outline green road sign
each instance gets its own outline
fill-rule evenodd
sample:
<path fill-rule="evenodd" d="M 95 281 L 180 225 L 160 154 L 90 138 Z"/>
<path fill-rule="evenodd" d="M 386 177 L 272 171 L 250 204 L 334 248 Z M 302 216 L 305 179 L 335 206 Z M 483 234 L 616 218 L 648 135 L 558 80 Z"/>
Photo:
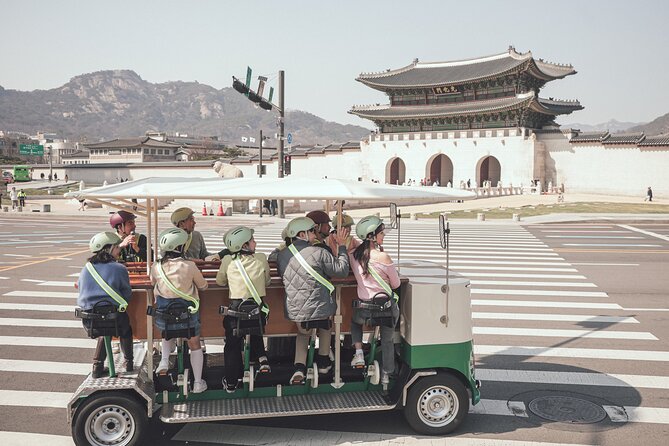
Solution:
<path fill-rule="evenodd" d="M 44 149 L 43 145 L 33 144 L 20 144 L 19 153 L 21 155 L 35 155 L 44 156 Z"/>

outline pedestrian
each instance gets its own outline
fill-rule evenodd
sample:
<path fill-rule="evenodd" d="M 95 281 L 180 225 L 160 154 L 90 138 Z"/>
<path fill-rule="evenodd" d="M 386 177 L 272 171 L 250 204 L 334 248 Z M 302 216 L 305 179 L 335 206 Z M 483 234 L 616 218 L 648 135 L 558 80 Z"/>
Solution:
<path fill-rule="evenodd" d="M 271 201 L 268 199 L 264 199 L 262 202 L 262 207 L 261 212 L 264 213 L 270 214 L 271 213 L 270 209 L 271 205 Z"/>
<path fill-rule="evenodd" d="M 278 203 L 276 199 L 272 199 L 270 205 L 271 215 L 276 217 L 278 208 Z"/>
<path fill-rule="evenodd" d="M 174 303 L 180 303 L 189 307 L 190 316 L 187 322 L 177 323 L 174 329 L 179 330 L 188 330 L 187 342 L 190 352 L 191 371 L 194 379 L 192 393 L 201 393 L 207 390 L 207 384 L 203 377 L 204 356 L 200 341 L 200 312 L 199 291 L 203 291 L 208 287 L 208 283 L 194 262 L 183 257 L 184 245 L 189 239 L 189 235 L 185 230 L 178 228 L 170 228 L 159 234 L 159 244 L 162 254 L 162 259 L 152 265 L 150 276 L 154 291 L 156 306 L 160 311 L 164 311 Z M 157 375 L 166 374 L 169 368 L 169 357 L 175 346 L 177 340 L 173 338 L 163 338 L 161 345 L 161 359 L 156 370 Z M 164 319 L 156 318 L 155 325 L 164 332 L 168 328 Z"/>
<path fill-rule="evenodd" d="M 229 309 L 233 311 L 240 311 L 244 308 L 253 308 L 253 311 L 259 311 L 260 322 L 264 327 L 270 308 L 264 303 L 263 299 L 266 295 L 266 287 L 271 284 L 270 269 L 265 253 L 255 253 L 256 246 L 253 229 L 241 225 L 232 229 L 225 234 L 224 242 L 230 254 L 222 258 L 220 268 L 216 276 L 216 284 L 229 287 L 230 304 Z M 242 352 L 244 341 L 244 335 L 235 334 L 235 329 L 245 322 L 237 316 L 226 315 L 223 320 L 225 331 L 225 344 L 224 348 L 225 366 L 225 375 L 223 379 L 223 386 L 227 393 L 233 393 L 240 386 L 244 371 Z M 264 346 L 262 332 L 250 334 L 250 345 L 251 359 L 257 362 L 257 372 L 262 373 L 269 373 L 271 369 Z"/>
<path fill-rule="evenodd" d="M 467 187 L 468 188 L 472 187 L 471 186 L 471 182 L 469 178 L 466 183 Z"/>
<path fill-rule="evenodd" d="M 43 172 L 40 174 L 40 179 L 43 180 L 44 180 L 45 176 Z"/>
<path fill-rule="evenodd" d="M 10 199 L 12 203 L 12 210 L 14 210 L 19 206 L 18 195 L 18 194 L 15 187 L 12 187 L 11 191 L 10 192 Z"/>
<path fill-rule="evenodd" d="M 84 198 L 81 198 L 78 200 L 80 204 L 78 210 L 81 211 L 85 211 L 85 207 L 87 206 L 86 202 Z"/>
<path fill-rule="evenodd" d="M 83 310 L 90 311 L 101 302 L 105 302 L 118 308 L 117 319 L 120 341 L 120 345 L 125 361 L 124 365 L 126 372 L 134 372 L 133 339 L 132 330 L 126 308 L 132 294 L 128 271 L 125 267 L 117 262 L 120 251 L 119 245 L 121 241 L 119 236 L 111 232 L 102 232 L 95 235 L 89 242 L 89 248 L 93 255 L 80 273 L 77 286 L 79 292 L 77 303 Z M 104 363 L 107 356 L 103 337 L 98 337 L 93 360 L 92 378 L 102 378 L 105 373 Z M 84 327 L 87 323 L 91 320 L 83 320 Z"/>
<path fill-rule="evenodd" d="M 349 269 L 349 260 L 345 245 L 344 229 L 340 228 L 335 238 L 338 246 L 337 255 L 333 256 L 328 250 L 312 245 L 316 239 L 317 224 L 308 217 L 299 217 L 290 221 L 287 227 L 285 241 L 288 248 L 278 252 L 277 268 L 286 289 L 285 312 L 286 317 L 297 324 L 296 347 L 294 361 L 295 370 L 290 379 L 290 384 L 303 384 L 306 376 L 307 352 L 311 335 L 317 330 L 319 341 L 318 353 L 315 358 L 319 374 L 327 374 L 331 369 L 332 363 L 329 356 L 331 340 L 331 317 L 336 313 L 336 302 L 331 294 L 336 290 L 330 281 L 329 277 L 347 277 Z"/>
<path fill-rule="evenodd" d="M 26 194 L 23 190 L 22 188 L 21 190 L 19 190 L 17 195 L 19 200 L 19 204 L 22 208 L 25 207 L 25 203 L 27 195 Z"/>
<path fill-rule="evenodd" d="M 51 182 L 53 177 L 52 178 L 52 174 L 49 174 L 48 177 L 48 181 Z"/>
<path fill-rule="evenodd" d="M 643 200 L 646 201 L 652 202 L 653 194 L 651 187 L 649 186 L 647 190 L 646 198 Z"/>
<path fill-rule="evenodd" d="M 54 173 L 54 181 L 57 181 L 58 179 L 57 173 Z"/>
<path fill-rule="evenodd" d="M 68 182 L 69 178 L 67 174 L 65 174 L 64 180 L 66 184 Z"/>

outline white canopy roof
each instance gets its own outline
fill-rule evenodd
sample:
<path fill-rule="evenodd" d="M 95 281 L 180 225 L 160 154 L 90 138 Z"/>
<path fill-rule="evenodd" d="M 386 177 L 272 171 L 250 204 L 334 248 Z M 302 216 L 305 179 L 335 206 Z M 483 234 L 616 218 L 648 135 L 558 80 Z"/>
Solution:
<path fill-rule="evenodd" d="M 85 198 L 101 200 L 127 199 L 136 198 L 206 199 L 251 199 L 270 198 L 275 199 L 358 200 L 382 202 L 411 199 L 438 201 L 458 200 L 475 198 L 475 194 L 464 190 L 442 187 L 401 186 L 334 179 L 311 179 L 290 176 L 285 178 L 237 178 L 233 179 L 217 178 L 150 178 L 66 193 L 65 198 Z"/>

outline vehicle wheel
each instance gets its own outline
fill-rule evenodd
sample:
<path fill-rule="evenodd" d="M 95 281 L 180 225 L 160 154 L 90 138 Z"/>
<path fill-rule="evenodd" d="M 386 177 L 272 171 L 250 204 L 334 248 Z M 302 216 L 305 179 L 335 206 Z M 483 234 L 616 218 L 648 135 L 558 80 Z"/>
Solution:
<path fill-rule="evenodd" d="M 111 395 L 104 392 L 97 395 L 93 395 L 83 402 L 76 412 L 72 424 L 73 438 L 77 446 L 133 446 L 142 444 L 142 439 L 148 429 L 148 419 L 145 407 L 133 398 L 122 394 Z"/>
<path fill-rule="evenodd" d="M 418 433 L 430 435 L 442 435 L 454 431 L 462 422 L 468 413 L 469 409 L 469 398 L 465 386 L 452 374 L 439 374 L 420 378 L 409 390 L 404 411 L 405 417 L 410 426 Z"/>

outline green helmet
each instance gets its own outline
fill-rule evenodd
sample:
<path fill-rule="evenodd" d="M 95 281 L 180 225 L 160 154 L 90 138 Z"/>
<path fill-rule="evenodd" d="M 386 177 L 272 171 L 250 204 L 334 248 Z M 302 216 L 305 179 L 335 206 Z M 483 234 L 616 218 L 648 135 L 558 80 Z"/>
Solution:
<path fill-rule="evenodd" d="M 374 215 L 370 215 L 372 216 L 367 216 L 361 219 L 356 226 L 356 234 L 360 239 L 364 241 L 370 233 L 374 233 L 379 226 L 383 224 L 383 221 L 378 217 Z"/>
<path fill-rule="evenodd" d="M 287 236 L 287 234 L 288 226 L 287 226 L 282 230 L 281 235 L 281 239 L 284 240 Z"/>
<path fill-rule="evenodd" d="M 115 245 L 120 244 L 122 240 L 116 233 L 110 232 L 100 232 L 92 237 L 89 243 L 89 248 L 92 253 L 96 253 L 103 249 L 106 245 Z"/>
<path fill-rule="evenodd" d="M 159 236 L 159 247 L 163 253 L 173 251 L 177 251 L 179 247 L 180 247 L 186 243 L 188 239 L 188 234 L 183 229 L 174 227 L 167 229 L 161 232 Z"/>
<path fill-rule="evenodd" d="M 315 227 L 315 223 L 311 218 L 307 217 L 297 217 L 290 221 L 286 229 L 286 236 L 292 239 L 296 237 L 298 233 L 303 231 L 307 231 Z"/>
<path fill-rule="evenodd" d="M 174 211 L 171 215 L 171 221 L 175 227 L 181 222 L 191 217 L 195 213 L 192 209 L 187 207 L 183 207 Z"/>
<path fill-rule="evenodd" d="M 351 227 L 354 225 L 354 221 L 352 217 L 350 215 L 346 214 L 342 214 L 342 227 L 346 228 L 347 227 Z M 338 221 L 339 219 L 337 214 L 333 219 L 333 228 L 336 230 L 338 227 Z"/>
<path fill-rule="evenodd" d="M 248 242 L 253 238 L 254 230 L 250 228 L 243 226 L 240 226 L 233 228 L 226 233 L 224 237 L 224 242 L 227 248 L 233 253 L 241 251 L 243 245 Z"/>

